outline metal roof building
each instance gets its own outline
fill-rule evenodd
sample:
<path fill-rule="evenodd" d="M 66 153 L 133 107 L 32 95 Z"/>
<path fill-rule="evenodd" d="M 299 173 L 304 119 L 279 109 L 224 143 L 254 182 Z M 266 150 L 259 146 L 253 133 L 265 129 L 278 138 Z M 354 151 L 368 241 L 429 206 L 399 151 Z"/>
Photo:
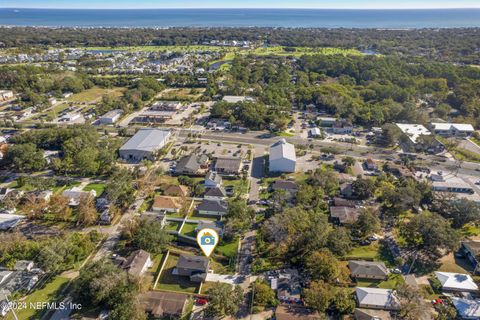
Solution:
<path fill-rule="evenodd" d="M 124 160 L 136 162 L 146 159 L 150 160 L 154 160 L 155 156 L 155 153 L 165 146 L 167 142 L 171 135 L 170 131 L 166 130 L 156 129 L 140 129 L 137 133 L 122 146 L 119 151 L 120 157 L 124 159 Z"/>
<path fill-rule="evenodd" d="M 269 172 L 295 172 L 296 160 L 295 148 L 293 144 L 288 143 L 285 139 L 282 139 L 270 146 L 269 155 Z"/>

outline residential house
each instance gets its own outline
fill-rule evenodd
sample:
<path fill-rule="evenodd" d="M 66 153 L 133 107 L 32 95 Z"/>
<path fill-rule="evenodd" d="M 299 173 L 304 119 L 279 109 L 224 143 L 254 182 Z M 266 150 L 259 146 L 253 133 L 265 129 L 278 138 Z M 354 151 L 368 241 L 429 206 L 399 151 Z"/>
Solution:
<path fill-rule="evenodd" d="M 345 182 L 340 185 L 340 194 L 345 197 L 347 198 L 351 198 L 353 195 L 353 190 L 352 183 L 349 182 Z"/>
<path fill-rule="evenodd" d="M 333 200 L 333 206 L 337 206 L 350 207 L 356 207 L 356 205 L 354 201 L 338 197 L 334 197 Z"/>
<path fill-rule="evenodd" d="M 211 200 L 219 200 L 217 201 L 225 200 L 226 196 L 226 192 L 224 188 L 220 186 L 221 187 L 216 187 L 207 189 L 204 195 L 204 199 Z"/>
<path fill-rule="evenodd" d="M 189 255 L 181 254 L 178 259 L 176 267 L 176 271 L 179 276 L 185 276 L 190 277 L 191 282 L 200 282 L 205 281 L 209 268 L 209 262 L 208 258 L 201 256 L 193 256 Z"/>
<path fill-rule="evenodd" d="M 354 313 L 355 319 L 356 320 L 391 320 L 392 318 L 390 314 L 390 312 L 382 310 L 356 308 Z"/>
<path fill-rule="evenodd" d="M 469 319 L 476 320 L 480 319 L 480 299 L 475 300 L 456 297 L 452 297 L 450 298 L 454 306 L 458 313 L 458 316 L 462 319 Z"/>
<path fill-rule="evenodd" d="M 352 207 L 335 206 L 331 206 L 330 209 L 330 213 L 331 219 L 335 222 L 339 224 L 348 224 L 355 223 L 357 220 L 360 214 L 360 210 L 358 208 Z"/>
<path fill-rule="evenodd" d="M 479 264 L 480 260 L 480 241 L 469 240 L 467 241 L 462 241 L 461 244 L 461 251 L 466 257 L 470 262 L 474 268 L 475 272 L 474 273 L 478 272 L 477 268 Z"/>
<path fill-rule="evenodd" d="M 312 138 L 316 138 L 321 136 L 322 134 L 321 130 L 317 127 L 313 127 L 308 130 L 308 137 Z"/>
<path fill-rule="evenodd" d="M 275 319 L 278 320 L 318 320 L 323 319 L 317 311 L 310 309 L 300 305 L 283 305 L 283 304 L 276 307 L 275 314 Z"/>
<path fill-rule="evenodd" d="M 168 185 L 164 190 L 164 195 L 168 196 L 183 197 L 187 197 L 189 194 L 189 189 L 187 186 L 181 185 Z"/>
<path fill-rule="evenodd" d="M 175 169 L 175 173 L 179 175 L 183 174 L 184 175 L 199 175 L 204 174 L 208 167 L 209 159 L 207 155 L 203 154 L 201 155 L 191 154 L 183 157 L 178 161 Z"/>
<path fill-rule="evenodd" d="M 287 143 L 285 139 L 282 139 L 270 146 L 269 155 L 269 172 L 285 172 L 290 173 L 295 172 L 296 160 L 295 148 L 293 144 Z"/>
<path fill-rule="evenodd" d="M 189 296 L 185 294 L 171 292 L 153 291 L 149 291 L 140 296 L 141 304 L 145 307 L 145 311 L 151 314 L 155 318 L 161 318 L 178 319 L 182 318 L 186 314 L 188 307 Z"/>
<path fill-rule="evenodd" d="M 226 95 L 228 96 L 224 96 L 222 100 L 229 103 L 235 103 L 249 101 L 251 102 L 255 100 L 251 97 L 243 96 L 230 96 Z"/>
<path fill-rule="evenodd" d="M 119 150 L 120 157 L 124 160 L 138 162 L 146 159 L 150 160 L 154 160 L 158 151 L 166 145 L 171 135 L 170 131 L 157 129 L 140 129 L 137 133 L 122 146 Z"/>
<path fill-rule="evenodd" d="M 337 119 L 333 117 L 319 117 L 316 119 L 320 122 L 320 126 L 323 127 L 332 127 L 337 121 Z"/>
<path fill-rule="evenodd" d="M 385 280 L 388 278 L 389 272 L 384 263 L 383 262 L 363 261 L 349 261 L 348 266 L 351 272 L 351 277 L 358 279 L 364 279 Z"/>
<path fill-rule="evenodd" d="M 434 133 L 443 136 L 450 137 L 454 136 L 461 137 L 465 137 L 470 135 L 475 131 L 474 127 L 470 124 L 452 123 L 431 123 L 431 128 Z"/>
<path fill-rule="evenodd" d="M 440 282 L 442 286 L 442 290 L 448 292 L 478 292 L 479 288 L 470 275 L 457 273 L 445 272 L 436 271 L 435 274 L 436 277 Z"/>
<path fill-rule="evenodd" d="M 335 122 L 332 127 L 332 130 L 334 134 L 350 134 L 353 132 L 353 128 L 352 124 L 348 121 L 344 119 L 342 119 L 340 120 Z"/>
<path fill-rule="evenodd" d="M 271 188 L 274 192 L 279 190 L 284 191 L 293 195 L 293 194 L 297 193 L 298 189 L 298 185 L 295 181 L 287 180 L 276 180 L 272 183 Z"/>
<path fill-rule="evenodd" d="M 404 124 L 396 123 L 396 126 L 402 131 L 404 139 L 403 138 L 403 143 L 408 149 L 412 149 L 415 151 L 426 151 L 436 153 L 444 151 L 445 148 L 446 147 L 433 137 L 429 139 L 425 139 L 423 138 L 431 136 L 431 132 L 427 128 L 422 125 L 418 124 Z"/>
<path fill-rule="evenodd" d="M 195 227 L 195 231 L 196 235 L 200 230 L 207 228 L 215 230 L 220 237 L 224 236 L 223 235 L 224 229 L 223 223 L 219 221 L 212 221 L 204 220 L 200 220 L 198 223 L 196 229 Z"/>
<path fill-rule="evenodd" d="M 123 113 L 123 110 L 119 109 L 115 109 L 106 113 L 100 117 L 99 122 L 102 124 L 111 125 L 117 122 L 120 118 Z"/>
<path fill-rule="evenodd" d="M 162 212 L 174 213 L 178 213 L 182 207 L 182 199 L 178 197 L 162 196 L 158 196 L 158 195 L 154 197 L 154 201 L 152 205 L 152 210 L 156 212 Z"/>
<path fill-rule="evenodd" d="M 69 205 L 74 207 L 78 206 L 82 197 L 90 197 L 88 196 L 95 197 L 96 195 L 96 191 L 94 190 L 87 191 L 83 191 L 77 187 L 73 187 L 72 189 L 65 190 L 62 192 L 62 196 L 67 197 L 69 200 Z"/>
<path fill-rule="evenodd" d="M 130 256 L 125 260 L 123 262 L 121 266 L 123 269 L 127 270 L 129 274 L 138 277 L 142 276 L 153 264 L 149 253 L 143 250 L 137 250 L 130 254 Z"/>
<path fill-rule="evenodd" d="M 205 188 L 209 188 L 220 187 L 222 184 L 222 177 L 218 174 L 216 172 L 210 171 L 206 175 L 204 184 Z"/>
<path fill-rule="evenodd" d="M 365 287 L 357 287 L 355 292 L 358 305 L 361 308 L 373 309 L 388 310 L 398 310 L 400 306 L 399 301 L 395 294 L 394 290 L 389 289 L 385 289 Z"/>
<path fill-rule="evenodd" d="M 227 213 L 228 209 L 227 203 L 223 201 L 214 200 L 210 200 L 204 199 L 197 207 L 198 214 L 202 215 L 213 216 L 217 216 L 221 217 Z"/>
<path fill-rule="evenodd" d="M 98 223 L 101 225 L 110 225 L 112 222 L 112 214 L 111 214 L 109 209 L 108 208 L 104 210 L 100 214 Z"/>
<path fill-rule="evenodd" d="M 0 213 L 0 231 L 5 231 L 10 229 L 16 226 L 22 221 L 26 218 L 22 215 L 17 215 L 6 213 Z"/>
<path fill-rule="evenodd" d="M 241 169 L 242 162 L 241 158 L 217 158 L 215 163 L 214 170 L 215 171 L 220 174 L 229 175 L 237 175 L 240 173 Z"/>

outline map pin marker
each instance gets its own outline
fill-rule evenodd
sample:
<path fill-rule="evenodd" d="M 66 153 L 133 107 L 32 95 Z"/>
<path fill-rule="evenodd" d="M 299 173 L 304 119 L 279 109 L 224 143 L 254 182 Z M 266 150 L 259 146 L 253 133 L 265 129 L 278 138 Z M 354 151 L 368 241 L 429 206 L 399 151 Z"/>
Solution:
<path fill-rule="evenodd" d="M 218 233 L 214 230 L 210 228 L 204 228 L 199 231 L 197 235 L 197 242 L 200 247 L 205 255 L 205 256 L 209 257 L 215 248 L 219 241 L 219 237 Z"/>

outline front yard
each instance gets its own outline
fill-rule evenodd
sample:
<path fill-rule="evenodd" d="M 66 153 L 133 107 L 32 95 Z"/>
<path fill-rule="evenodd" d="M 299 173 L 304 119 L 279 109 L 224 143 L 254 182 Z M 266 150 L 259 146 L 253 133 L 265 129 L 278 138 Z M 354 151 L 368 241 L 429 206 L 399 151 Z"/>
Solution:
<path fill-rule="evenodd" d="M 157 290 L 162 290 L 179 292 L 188 293 L 192 294 L 198 292 L 199 287 L 198 283 L 191 282 L 188 277 L 175 275 L 174 276 L 173 272 L 175 268 L 179 257 L 177 254 L 170 252 L 164 268 L 160 277 L 159 281 L 157 285 L 154 289 Z"/>

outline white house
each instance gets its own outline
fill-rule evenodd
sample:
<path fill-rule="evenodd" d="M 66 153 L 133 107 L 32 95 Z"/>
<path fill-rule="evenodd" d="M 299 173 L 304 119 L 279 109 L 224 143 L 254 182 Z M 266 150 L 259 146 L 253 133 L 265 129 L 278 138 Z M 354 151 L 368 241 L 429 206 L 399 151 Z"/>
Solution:
<path fill-rule="evenodd" d="M 156 152 L 163 148 L 167 143 L 171 135 L 171 131 L 156 129 L 140 129 L 137 133 L 122 146 L 119 150 L 120 157 L 128 161 L 140 161 L 145 159 L 154 160 Z"/>
<path fill-rule="evenodd" d="M 5 101 L 13 98 L 14 96 L 13 92 L 10 90 L 0 90 L 0 101 Z"/>
<path fill-rule="evenodd" d="M 67 197 L 69 200 L 69 205 L 74 207 L 79 205 L 81 197 L 84 196 L 90 196 L 95 197 L 96 195 L 96 191 L 94 190 L 87 191 L 83 191 L 77 187 L 68 190 L 66 190 L 62 192 L 62 196 Z"/>
<path fill-rule="evenodd" d="M 295 172 L 296 160 L 295 148 L 293 144 L 287 143 L 285 139 L 282 139 L 272 145 L 271 146 L 269 152 L 269 172 L 288 172 L 290 173 Z"/>
<path fill-rule="evenodd" d="M 477 320 L 480 319 L 480 300 L 472 300 L 456 297 L 451 297 L 451 300 L 459 315 L 461 319 L 473 319 Z"/>
<path fill-rule="evenodd" d="M 399 310 L 399 301 L 395 294 L 394 290 L 389 289 L 385 289 L 364 287 L 356 287 L 356 296 L 359 307 L 364 308 L 370 309 L 393 310 Z"/>
<path fill-rule="evenodd" d="M 205 188 L 209 188 L 220 187 L 222 184 L 222 178 L 218 173 L 211 171 L 209 171 L 206 176 L 204 184 Z"/>
<path fill-rule="evenodd" d="M 478 292 L 478 287 L 470 275 L 457 273 L 443 272 L 438 271 L 434 273 L 440 282 L 443 290 L 447 291 L 466 292 Z"/>
<path fill-rule="evenodd" d="M 431 128 L 434 133 L 439 135 L 446 136 L 468 136 L 472 134 L 475 130 L 473 126 L 471 124 L 449 123 L 431 123 Z"/>

